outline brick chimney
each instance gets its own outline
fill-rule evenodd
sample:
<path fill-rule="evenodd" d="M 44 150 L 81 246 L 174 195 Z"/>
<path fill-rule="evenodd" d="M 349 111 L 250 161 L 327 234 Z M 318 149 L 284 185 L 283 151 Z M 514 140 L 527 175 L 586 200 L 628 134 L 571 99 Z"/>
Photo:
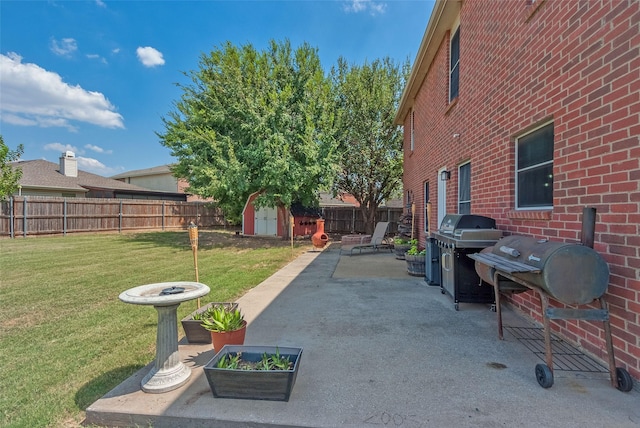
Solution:
<path fill-rule="evenodd" d="M 77 159 L 75 158 L 75 154 L 71 151 L 67 151 L 61 154 L 60 161 L 60 173 L 66 176 L 71 177 L 78 177 Z"/>

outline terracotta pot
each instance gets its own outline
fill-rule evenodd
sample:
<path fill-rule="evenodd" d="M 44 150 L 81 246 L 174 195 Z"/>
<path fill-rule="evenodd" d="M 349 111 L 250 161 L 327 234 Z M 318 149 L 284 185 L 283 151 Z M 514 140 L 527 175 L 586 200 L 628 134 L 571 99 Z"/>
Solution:
<path fill-rule="evenodd" d="M 207 311 L 210 307 L 220 305 L 228 306 L 232 309 L 237 309 L 238 304 L 234 302 L 211 302 L 200 308 L 181 320 L 181 323 L 187 339 L 188 343 L 211 343 L 211 338 L 210 331 L 201 326 L 202 320 L 193 320 L 193 315 Z"/>
<path fill-rule="evenodd" d="M 317 227 L 317 231 L 311 238 L 314 247 L 319 248 L 323 248 L 327 243 L 329 238 L 324 232 L 324 227 L 325 219 L 318 219 L 316 223 Z"/>
<path fill-rule="evenodd" d="M 243 325 L 240 329 L 232 331 L 226 332 L 220 332 L 210 331 L 211 335 L 212 343 L 215 352 L 219 352 L 224 345 L 243 345 L 244 343 L 246 331 L 246 321 L 243 321 Z"/>

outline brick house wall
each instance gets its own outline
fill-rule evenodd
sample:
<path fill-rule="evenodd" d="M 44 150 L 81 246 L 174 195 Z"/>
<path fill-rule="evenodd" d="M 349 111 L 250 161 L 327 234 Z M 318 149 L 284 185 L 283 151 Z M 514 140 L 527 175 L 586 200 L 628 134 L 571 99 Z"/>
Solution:
<path fill-rule="evenodd" d="M 498 227 L 508 234 L 520 234 L 567 242 L 580 242 L 582 209 L 587 205 L 597 209 L 595 248 L 610 266 L 610 281 L 607 293 L 617 365 L 625 367 L 635 379 L 640 378 L 640 4 L 637 0 L 572 1 L 560 0 L 517 0 L 500 2 L 499 8 L 494 0 L 437 1 L 396 117 L 396 123 L 404 126 L 404 191 L 418 207 L 425 206 L 425 182 L 429 183 L 429 198 L 432 203 L 430 224 L 437 228 L 438 171 L 445 168 L 451 171 L 451 179 L 446 182 L 446 212 L 458 213 L 458 166 L 471 162 L 471 213 L 495 217 Z M 553 123 L 553 209 L 516 210 L 515 139 L 545 123 Z M 602 322 L 556 321 L 551 324 L 556 332 L 604 360 L 606 355 Z M 460 72 L 458 97 L 449 103 L 449 39 L 460 23 Z M 541 321 L 540 305 L 534 292 L 515 295 L 511 303 L 536 320 Z M 417 209 L 421 244 L 426 240 L 424 211 Z M 413 113 L 413 151 L 411 147 L 411 117 Z"/>

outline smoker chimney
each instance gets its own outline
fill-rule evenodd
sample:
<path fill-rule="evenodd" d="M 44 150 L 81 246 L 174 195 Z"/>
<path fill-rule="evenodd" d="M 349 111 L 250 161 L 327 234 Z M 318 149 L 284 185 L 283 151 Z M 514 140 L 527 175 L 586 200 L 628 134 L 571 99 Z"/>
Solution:
<path fill-rule="evenodd" d="M 71 151 L 67 151 L 61 154 L 60 161 L 60 173 L 68 177 L 78 177 L 77 159 L 75 158 L 75 154 Z"/>

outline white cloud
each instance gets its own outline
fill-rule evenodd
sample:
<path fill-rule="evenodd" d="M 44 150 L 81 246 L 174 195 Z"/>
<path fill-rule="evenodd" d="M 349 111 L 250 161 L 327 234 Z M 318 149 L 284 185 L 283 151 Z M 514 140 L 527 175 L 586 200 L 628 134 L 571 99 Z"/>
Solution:
<path fill-rule="evenodd" d="M 367 12 L 368 11 L 371 15 L 384 14 L 387 6 L 386 3 L 379 2 L 375 2 L 371 0 L 350 0 L 345 2 L 343 8 L 346 12 L 353 13 Z"/>
<path fill-rule="evenodd" d="M 121 49 L 119 48 L 115 48 L 110 51 L 114 54 L 118 54 L 119 53 Z"/>
<path fill-rule="evenodd" d="M 104 1 L 100 0 L 96 0 L 95 2 L 97 6 L 101 7 L 106 8 L 106 5 Z"/>
<path fill-rule="evenodd" d="M 55 143 L 49 143 L 44 146 L 44 149 L 47 150 L 55 151 L 61 153 L 65 153 L 63 152 L 70 151 L 76 153 L 78 153 L 78 149 L 74 146 L 69 144 Z"/>
<path fill-rule="evenodd" d="M 164 65 L 165 61 L 163 58 L 163 54 L 157 50 L 151 47 L 138 47 L 136 51 L 138 58 L 143 65 L 147 67 L 154 67 L 160 65 Z"/>
<path fill-rule="evenodd" d="M 93 151 L 99 153 L 108 154 L 112 154 L 112 150 L 106 150 L 98 146 L 93 145 L 89 144 L 86 144 L 84 147 L 85 149 Z"/>
<path fill-rule="evenodd" d="M 10 113 L 5 113 L 7 114 L 2 114 L 1 118 L 2 122 L 14 125 L 23 126 L 37 126 L 38 122 L 34 120 L 18 116 Z"/>
<path fill-rule="evenodd" d="M 107 60 L 103 57 L 97 54 L 87 54 L 86 57 L 90 59 L 94 59 L 99 61 L 103 63 L 103 64 L 107 64 Z"/>
<path fill-rule="evenodd" d="M 6 55 L 0 54 L 0 91 L 2 98 L 0 105 L 0 111 L 3 121 L 14 124 L 28 126 L 53 127 L 65 127 L 72 131 L 77 129 L 70 121 L 84 122 L 107 128 L 124 128 L 123 118 L 119 113 L 115 112 L 115 108 L 101 92 L 88 91 L 77 85 L 73 86 L 63 82 L 61 77 L 56 73 L 48 71 L 32 63 L 22 63 L 22 58 L 13 52 Z"/>
<path fill-rule="evenodd" d="M 57 55 L 66 57 L 70 57 L 77 49 L 77 44 L 74 38 L 63 38 L 60 42 L 52 38 L 50 45 L 51 51 Z"/>
<path fill-rule="evenodd" d="M 123 171 L 125 168 L 115 168 L 109 167 L 105 165 L 97 160 L 92 158 L 83 157 L 79 156 L 80 157 L 76 157 L 78 161 L 78 169 L 83 171 L 92 173 L 107 177 L 115 175 Z"/>

